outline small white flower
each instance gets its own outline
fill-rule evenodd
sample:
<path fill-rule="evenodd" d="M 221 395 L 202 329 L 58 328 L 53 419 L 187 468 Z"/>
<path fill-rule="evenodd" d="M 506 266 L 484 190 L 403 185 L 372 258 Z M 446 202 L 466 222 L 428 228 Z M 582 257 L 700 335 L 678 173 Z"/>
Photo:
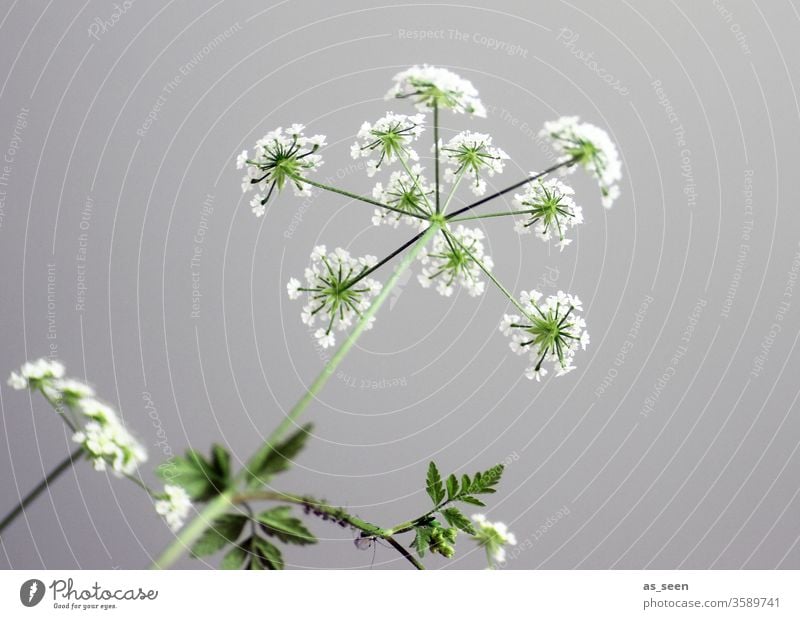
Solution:
<path fill-rule="evenodd" d="M 424 130 L 424 115 L 420 114 L 409 116 L 390 112 L 373 123 L 364 122 L 357 135 L 357 140 L 351 147 L 351 156 L 355 159 L 362 157 L 374 157 L 367 162 L 367 171 L 369 177 L 373 176 L 383 163 L 390 164 L 401 158 L 406 161 L 411 160 L 416 161 L 420 158 L 417 153 L 411 146 L 419 137 Z"/>
<path fill-rule="evenodd" d="M 317 151 L 325 145 L 325 136 L 317 135 L 309 137 L 302 135 L 303 125 L 295 124 L 284 130 L 281 126 L 257 141 L 252 157 L 248 159 L 246 150 L 237 159 L 237 168 L 246 168 L 246 175 L 243 179 L 242 188 L 244 193 L 256 187 L 259 195 L 251 202 L 252 211 L 259 217 L 264 214 L 265 206 L 276 189 L 280 192 L 287 184 L 291 184 L 297 195 L 309 195 L 310 187 L 302 181 L 304 176 L 318 169 L 324 163 Z"/>
<path fill-rule="evenodd" d="M 133 474 L 138 466 L 147 460 L 147 455 L 144 448 L 128 431 L 123 425 L 112 408 L 94 399 L 86 398 L 79 401 L 79 410 L 88 421 L 72 437 L 73 441 L 82 445 L 96 470 L 106 470 L 106 465 L 110 465 L 113 473 L 118 476 Z"/>
<path fill-rule="evenodd" d="M 368 255 L 358 258 L 352 257 L 348 251 L 338 248 L 328 253 L 324 244 L 314 248 L 311 254 L 311 264 L 304 271 L 305 285 L 293 277 L 286 286 L 291 299 L 296 299 L 306 292 L 308 302 L 302 307 L 301 318 L 304 324 L 312 327 L 319 318 L 323 326 L 315 331 L 315 337 L 322 347 L 327 348 L 335 344 L 333 329 L 344 330 L 351 326 L 354 320 L 360 318 L 364 311 L 370 306 L 372 298 L 378 294 L 382 287 L 378 281 L 368 276 L 370 271 L 377 263 L 377 257 Z"/>
<path fill-rule="evenodd" d="M 441 147 L 441 151 L 447 163 L 451 166 L 445 170 L 444 177 L 446 181 L 453 183 L 463 174 L 474 177 L 471 188 L 475 195 L 482 195 L 486 189 L 485 175 L 492 176 L 496 173 L 502 173 L 508 155 L 500 149 L 492 146 L 492 139 L 490 135 L 467 131 L 463 131 L 451 139 L 448 143 Z"/>
<path fill-rule="evenodd" d="M 404 171 L 396 171 L 391 174 L 388 184 L 377 183 L 373 189 L 373 198 L 393 208 L 416 216 L 405 216 L 398 212 L 385 209 L 376 209 L 372 222 L 376 225 L 385 224 L 397 227 L 400 221 L 416 227 L 427 225 L 426 221 L 420 218 L 430 215 L 430 206 L 434 190 L 421 175 L 422 169 L 418 164 L 410 168 L 413 176 Z"/>
<path fill-rule="evenodd" d="M 58 361 L 45 358 L 40 358 L 34 361 L 25 362 L 21 367 L 19 372 L 12 372 L 8 380 L 8 385 L 17 390 L 24 389 L 29 387 L 33 389 L 43 386 L 44 383 L 49 382 L 53 379 L 58 379 L 64 376 L 65 369 L 62 363 Z"/>
<path fill-rule="evenodd" d="M 182 527 L 192 507 L 192 503 L 188 494 L 182 487 L 168 484 L 164 486 L 164 492 L 161 498 L 155 502 L 154 506 L 157 513 L 162 516 L 172 531 L 175 532 Z"/>
<path fill-rule="evenodd" d="M 300 290 L 300 281 L 292 276 L 287 284 L 287 289 L 288 295 L 290 299 L 295 300 L 299 298 L 301 294 L 299 288 Z"/>
<path fill-rule="evenodd" d="M 236 161 L 236 165 L 237 169 L 243 169 L 247 166 L 248 152 L 247 150 L 243 150 L 237 157 Z"/>
<path fill-rule="evenodd" d="M 561 162 L 573 159 L 585 168 L 597 179 L 603 198 L 602 203 L 608 209 L 621 194 L 617 183 L 622 179 L 621 162 L 616 146 L 610 138 L 607 132 L 591 124 L 579 122 L 579 116 L 562 117 L 555 121 L 545 123 L 544 127 L 540 132 L 539 136 L 550 138 L 556 151 L 562 155 Z M 570 167 L 569 172 L 575 168 Z"/>
<path fill-rule="evenodd" d="M 567 230 L 583 222 L 583 216 L 581 207 L 577 206 L 572 198 L 574 190 L 557 179 L 542 180 L 538 179 L 526 185 L 523 193 L 515 195 L 515 206 L 526 215 L 524 220 L 516 220 L 515 229 L 521 234 L 527 234 L 533 229 L 538 237 L 545 241 L 550 240 L 554 235 L 560 241 L 556 244 L 562 250 L 572 242 L 565 237 Z"/>
<path fill-rule="evenodd" d="M 532 365 L 525 370 L 525 377 L 539 381 L 548 373 L 542 364 L 546 361 L 551 363 L 558 377 L 576 369 L 572 362 L 579 347 L 584 350 L 589 341 L 585 320 L 578 314 L 582 309 L 582 303 L 577 296 L 567 294 L 561 291 L 542 300 L 543 295 L 536 290 L 521 293 L 520 304 L 526 313 L 525 317 L 504 315 L 500 325 L 501 332 L 511 338 L 510 346 L 513 352 L 520 354 L 528 353 Z"/>
<path fill-rule="evenodd" d="M 475 524 L 476 534 L 471 538 L 484 548 L 487 554 L 487 558 L 491 566 L 503 563 L 506 558 L 505 546 L 513 546 L 518 543 L 514 534 L 508 531 L 507 527 L 504 523 L 500 522 L 493 523 L 488 521 L 483 514 L 475 514 L 471 517 Z"/>
<path fill-rule="evenodd" d="M 12 372 L 7 382 L 9 386 L 16 390 L 20 390 L 28 388 L 28 382 L 26 378 L 16 372 Z"/>
<path fill-rule="evenodd" d="M 453 239 L 449 240 L 442 233 L 435 236 L 431 247 L 420 252 L 419 259 L 424 266 L 417 279 L 423 287 L 427 288 L 436 280 L 438 293 L 447 298 L 452 295 L 456 284 L 462 285 L 471 296 L 479 296 L 484 292 L 485 284 L 482 278 L 483 272 L 474 259 L 479 260 L 490 271 L 494 266 L 491 257 L 486 255 L 482 240 L 485 234 L 479 229 L 470 229 L 460 225 L 449 233 Z"/>
<path fill-rule="evenodd" d="M 442 109 L 447 108 L 459 113 L 473 114 L 480 117 L 486 117 L 486 110 L 478 97 L 478 92 L 474 87 L 471 82 L 446 69 L 426 65 L 420 66 L 416 65 L 395 75 L 393 79 L 395 83 L 386 95 L 386 99 L 411 97 L 417 107 L 420 111 L 431 108 L 435 105 Z"/>
<path fill-rule="evenodd" d="M 331 347 L 335 345 L 335 335 L 331 332 L 326 332 L 325 329 L 320 328 L 316 330 L 314 335 L 317 340 L 318 344 L 323 348 Z"/>
<path fill-rule="evenodd" d="M 91 387 L 79 381 L 72 379 L 53 379 L 43 384 L 43 389 L 52 400 L 66 403 L 69 406 L 76 406 L 82 399 L 94 397 L 95 393 Z"/>

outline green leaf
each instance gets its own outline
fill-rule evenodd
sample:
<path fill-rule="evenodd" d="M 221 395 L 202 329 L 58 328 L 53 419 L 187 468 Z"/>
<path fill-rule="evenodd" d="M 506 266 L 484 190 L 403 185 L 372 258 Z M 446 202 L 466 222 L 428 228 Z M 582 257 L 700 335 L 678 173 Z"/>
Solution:
<path fill-rule="evenodd" d="M 452 501 L 458 493 L 459 484 L 458 480 L 455 475 L 451 474 L 448 478 L 446 482 L 447 495 L 448 501 Z"/>
<path fill-rule="evenodd" d="M 281 506 L 266 511 L 259 514 L 257 518 L 264 532 L 268 535 L 273 536 L 285 543 L 301 545 L 307 545 L 316 543 L 316 538 L 305 526 L 302 521 L 292 515 L 290 506 Z"/>
<path fill-rule="evenodd" d="M 271 449 L 262 457 L 260 461 L 254 464 L 249 471 L 252 478 L 263 481 L 270 476 L 286 470 L 290 467 L 293 460 L 297 455 L 303 449 L 313 427 L 312 424 L 306 424 L 284 441 L 275 446 Z"/>
<path fill-rule="evenodd" d="M 214 520 L 211 526 L 205 530 L 193 545 L 191 549 L 192 554 L 195 558 L 213 554 L 238 539 L 247 520 L 246 516 L 238 514 L 226 514 Z"/>
<path fill-rule="evenodd" d="M 450 526 L 455 527 L 471 535 L 475 535 L 476 532 L 468 518 L 455 507 L 451 507 L 440 511 Z"/>
<path fill-rule="evenodd" d="M 212 448 L 212 460 L 206 460 L 204 456 L 194 449 L 188 449 L 183 457 L 176 456 L 163 463 L 157 468 L 156 473 L 168 484 L 175 484 L 184 488 L 193 500 L 202 502 L 210 499 L 227 489 L 231 483 L 230 466 L 230 456 L 224 448 L 215 444 Z"/>
<path fill-rule="evenodd" d="M 466 503 L 477 506 L 486 507 L 485 503 L 478 499 L 469 495 L 463 495 L 456 500 Z"/>
<path fill-rule="evenodd" d="M 253 536 L 251 546 L 255 559 L 268 569 L 273 570 L 282 570 L 284 567 L 284 562 L 280 550 L 270 542 L 260 537 Z"/>
<path fill-rule="evenodd" d="M 441 503 L 445 496 L 445 491 L 439 471 L 434 462 L 431 461 L 428 469 L 426 484 L 426 490 L 435 506 L 437 506 Z"/>
<path fill-rule="evenodd" d="M 415 537 L 412 543 L 412 548 L 414 548 L 420 558 L 422 558 L 429 546 L 431 534 L 431 528 L 426 526 L 415 527 Z"/>
<path fill-rule="evenodd" d="M 159 466 L 156 473 L 167 483 L 179 485 L 184 488 L 193 500 L 200 501 L 210 498 L 215 494 L 213 482 L 214 474 L 211 467 L 198 452 L 188 449 L 184 457 L 176 456 Z"/>
<path fill-rule="evenodd" d="M 500 481 L 504 468 L 504 464 L 498 464 L 484 472 L 476 474 L 468 491 L 464 492 L 470 494 L 489 494 L 495 492 L 494 486 Z"/>
<path fill-rule="evenodd" d="M 242 547 L 237 545 L 224 555 L 220 565 L 221 569 L 228 570 L 233 570 L 240 569 L 248 557 L 248 552 Z"/>
<path fill-rule="evenodd" d="M 228 487 L 231 477 L 230 455 L 225 448 L 217 444 L 212 444 L 212 464 L 214 471 L 218 478 L 225 481 L 225 486 Z"/>

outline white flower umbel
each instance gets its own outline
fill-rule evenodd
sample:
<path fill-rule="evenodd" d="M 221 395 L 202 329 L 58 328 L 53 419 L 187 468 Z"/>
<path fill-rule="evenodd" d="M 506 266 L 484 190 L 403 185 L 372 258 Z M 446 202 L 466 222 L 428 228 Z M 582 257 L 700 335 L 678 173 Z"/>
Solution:
<path fill-rule="evenodd" d="M 434 190 L 421 175 L 423 169 L 418 165 L 414 165 L 411 169 L 413 176 L 404 171 L 394 171 L 387 184 L 377 183 L 372 192 L 373 198 L 402 212 L 426 217 L 430 215 L 430 203 L 434 195 Z M 399 212 L 380 208 L 375 210 L 372 221 L 375 225 L 386 224 L 396 228 L 401 220 L 417 227 L 426 225 L 425 220 L 410 216 L 405 216 Z"/>
<path fill-rule="evenodd" d="M 357 135 L 357 140 L 351 147 L 351 156 L 355 159 L 362 157 L 372 157 L 367 163 L 367 176 L 373 176 L 383 163 L 390 164 L 400 159 L 416 161 L 420 158 L 411 145 L 419 137 L 424 130 L 424 114 L 409 116 L 390 112 L 374 123 L 364 122 Z"/>
<path fill-rule="evenodd" d="M 455 112 L 473 114 L 480 117 L 486 117 L 486 110 L 478 97 L 478 92 L 471 82 L 446 69 L 425 65 L 420 66 L 416 65 L 395 75 L 393 79 L 395 83 L 386 95 L 386 99 L 397 98 L 411 98 L 419 111 L 435 107 L 452 109 Z"/>
<path fill-rule="evenodd" d="M 419 257 L 423 266 L 422 271 L 418 276 L 418 280 L 423 287 L 428 288 L 436 281 L 436 289 L 441 295 L 448 297 L 452 295 L 456 284 L 461 284 L 471 296 L 480 296 L 484 291 L 483 271 L 473 258 L 479 260 L 487 270 L 493 269 L 493 262 L 490 256 L 486 255 L 482 241 L 484 234 L 480 229 L 472 229 L 459 225 L 455 230 L 448 232 L 453 238 L 447 238 L 444 232 L 435 236 L 431 248 L 423 250 Z"/>
<path fill-rule="evenodd" d="M 444 177 L 446 181 L 453 183 L 458 181 L 464 174 L 473 177 L 471 188 L 475 195 L 484 195 L 486 188 L 486 183 L 483 176 L 492 176 L 503 171 L 504 162 L 509 156 L 502 150 L 492 146 L 492 139 L 490 135 L 467 131 L 463 131 L 451 139 L 441 150 L 449 167 L 445 171 Z"/>
<path fill-rule="evenodd" d="M 64 366 L 59 361 L 51 360 L 44 357 L 34 361 L 24 363 L 18 372 L 12 372 L 7 382 L 8 385 L 14 389 L 19 390 L 28 388 L 35 389 L 40 388 L 45 382 L 49 382 L 53 379 L 59 379 L 63 377 L 65 370 Z"/>
<path fill-rule="evenodd" d="M 114 474 L 118 476 L 133 474 L 138 466 L 148 458 L 145 449 L 128 431 L 123 425 L 112 408 L 92 398 L 87 398 L 80 400 L 78 408 L 87 421 L 72 437 L 73 441 L 81 445 L 97 471 L 104 471 L 109 466 Z"/>
<path fill-rule="evenodd" d="M 515 535 L 508 531 L 507 527 L 504 523 L 500 522 L 493 523 L 488 521 L 483 514 L 474 514 L 472 518 L 476 532 L 472 539 L 485 549 L 490 568 L 505 562 L 506 554 L 505 546 L 511 546 L 516 545 L 517 541 Z"/>
<path fill-rule="evenodd" d="M 545 123 L 539 136 L 551 138 L 554 148 L 563 156 L 562 161 L 573 159 L 589 171 L 597 180 L 603 196 L 602 201 L 605 208 L 610 208 L 621 192 L 616 184 L 622 179 L 621 162 L 616 146 L 610 138 L 607 132 L 591 124 L 579 122 L 579 117 L 572 116 Z M 567 171 L 575 170 L 572 165 Z"/>
<path fill-rule="evenodd" d="M 303 322 L 309 326 L 315 325 L 318 318 L 323 326 L 314 332 L 318 342 L 325 349 L 335 344 L 334 329 L 343 330 L 349 327 L 370 305 L 372 298 L 380 292 L 382 285 L 377 281 L 367 276 L 378 260 L 373 256 L 354 258 L 346 250 L 339 248 L 329 253 L 324 246 L 316 246 L 311 255 L 311 265 L 304 271 L 305 285 L 301 285 L 299 280 L 292 278 L 287 285 L 287 291 L 291 299 L 298 299 L 303 293 L 307 293 L 307 303 L 303 308 L 301 315 Z M 371 328 L 373 320 L 365 327 Z"/>
<path fill-rule="evenodd" d="M 574 369 L 572 362 L 578 347 L 585 349 L 590 340 L 585 321 L 578 313 L 582 311 L 582 304 L 578 297 L 558 291 L 556 295 L 548 296 L 543 302 L 541 293 L 535 290 L 521 293 L 520 304 L 526 315 L 522 317 L 515 315 L 505 315 L 500 325 L 500 331 L 511 338 L 510 347 L 514 352 L 521 355 L 528 354 L 533 365 L 526 370 L 526 377 L 539 380 L 548 373 L 542 366 L 545 361 L 551 362 L 558 377 Z"/>
<path fill-rule="evenodd" d="M 515 205 L 525 213 L 525 217 L 516 219 L 515 228 L 520 234 L 527 234 L 533 229 L 538 237 L 546 241 L 550 240 L 554 234 L 559 239 L 558 246 L 562 249 L 572 241 L 566 238 L 565 234 L 568 229 L 583 222 L 582 208 L 576 205 L 572 197 L 574 190 L 557 179 L 542 180 L 538 179 L 525 186 L 523 193 L 515 195 Z"/>
<path fill-rule="evenodd" d="M 168 484 L 164 486 L 164 492 L 155 503 L 154 506 L 157 513 L 162 516 L 172 531 L 175 532 L 182 527 L 192 507 L 192 503 L 188 494 L 182 487 Z"/>
<path fill-rule="evenodd" d="M 237 158 L 237 168 L 246 170 L 246 175 L 243 179 L 242 188 L 245 193 L 255 187 L 257 191 L 250 204 L 255 215 L 259 217 L 264 214 L 267 203 L 276 189 L 280 192 L 287 184 L 291 184 L 297 195 L 308 195 L 310 191 L 308 184 L 302 182 L 303 176 L 319 168 L 323 161 L 317 151 L 325 145 L 325 136 L 321 135 L 306 137 L 302 132 L 305 126 L 295 123 L 286 129 L 278 128 L 257 141 L 252 156 L 248 156 L 247 151 L 243 151 Z"/>

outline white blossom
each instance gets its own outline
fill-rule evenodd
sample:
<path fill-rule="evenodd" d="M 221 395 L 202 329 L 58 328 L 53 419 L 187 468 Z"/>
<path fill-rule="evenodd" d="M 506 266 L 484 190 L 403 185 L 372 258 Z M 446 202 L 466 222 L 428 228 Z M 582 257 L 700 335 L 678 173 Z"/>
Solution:
<path fill-rule="evenodd" d="M 78 408 L 87 421 L 72 435 L 72 440 L 83 447 L 96 470 L 103 471 L 110 465 L 112 472 L 117 476 L 133 474 L 138 466 L 148 458 L 144 448 L 128 431 L 123 425 L 112 408 L 92 398 L 81 399 Z"/>
<path fill-rule="evenodd" d="M 310 186 L 302 180 L 304 176 L 320 167 L 323 162 L 317 151 L 325 145 L 325 136 L 319 135 L 308 137 L 303 134 L 304 125 L 294 124 L 284 130 L 282 126 L 270 132 L 256 142 L 252 156 L 248 157 L 247 151 L 243 151 L 237 158 L 237 168 L 246 169 L 246 174 L 242 183 L 244 193 L 254 188 L 259 191 L 250 203 L 253 213 L 259 217 L 264 214 L 266 205 L 276 188 L 280 192 L 288 183 L 292 186 L 296 195 L 310 195 Z"/>
<path fill-rule="evenodd" d="M 527 234 L 533 229 L 538 237 L 545 241 L 550 240 L 554 234 L 560 240 L 557 244 L 562 250 L 572 241 L 564 236 L 567 230 L 583 222 L 583 216 L 581 207 L 577 206 L 572 197 L 574 190 L 557 179 L 542 180 L 538 179 L 525 186 L 523 193 L 515 195 L 515 204 L 519 210 L 525 212 L 525 217 L 516 219 L 515 228 L 520 234 Z"/>
<path fill-rule="evenodd" d="M 367 161 L 367 176 L 373 176 L 383 163 L 390 164 L 400 159 L 418 161 L 419 155 L 411 146 L 419 137 L 424 130 L 424 114 L 409 116 L 390 112 L 373 123 L 364 122 L 357 135 L 357 140 L 351 147 L 351 156 L 355 159 L 362 157 L 373 157 Z"/>
<path fill-rule="evenodd" d="M 43 384 L 42 389 L 51 400 L 58 402 L 62 402 L 70 406 L 75 406 L 83 399 L 94 397 L 95 393 L 93 388 L 78 380 L 60 378 L 50 380 Z"/>
<path fill-rule="evenodd" d="M 514 534 L 510 532 L 505 524 L 501 522 L 490 523 L 483 514 L 474 514 L 472 518 L 476 532 L 472 539 L 485 549 L 489 561 L 492 566 L 498 564 L 505 562 L 506 556 L 505 546 L 513 546 L 518 543 Z"/>
<path fill-rule="evenodd" d="M 345 249 L 339 248 L 327 253 L 326 247 L 322 245 L 314 248 L 311 254 L 311 263 L 304 273 L 305 285 L 293 277 L 287 286 L 290 298 L 297 299 L 305 292 L 307 296 L 307 302 L 302 309 L 301 316 L 303 323 L 311 327 L 319 320 L 323 325 L 313 333 L 321 347 L 326 348 L 335 345 L 334 329 L 343 330 L 352 325 L 370 305 L 372 298 L 378 294 L 382 287 L 378 281 L 368 276 L 371 268 L 377 263 L 377 258 L 369 255 L 358 258 L 353 257 Z M 370 328 L 373 322 L 371 319 L 365 328 Z"/>
<path fill-rule="evenodd" d="M 422 176 L 422 166 L 414 165 L 411 169 L 413 176 L 404 171 L 396 171 L 391 174 L 389 181 L 385 184 L 378 182 L 373 189 L 372 194 L 374 199 L 393 208 L 416 216 L 405 216 L 401 213 L 383 208 L 376 209 L 372 220 L 374 225 L 387 224 L 396 228 L 401 221 L 417 227 L 426 225 L 426 221 L 420 218 L 430 215 L 430 204 L 434 194 L 434 189 Z"/>
<path fill-rule="evenodd" d="M 38 388 L 44 380 L 55 379 L 63 377 L 65 370 L 64 366 L 58 361 L 45 358 L 40 358 L 34 361 L 25 362 L 21 367 L 19 372 L 12 372 L 8 380 L 8 385 L 17 390 L 28 388 Z"/>
<path fill-rule="evenodd" d="M 186 490 L 179 486 L 166 484 L 164 487 L 164 492 L 159 500 L 155 502 L 154 506 L 157 513 L 162 516 L 172 531 L 175 532 L 182 527 L 192 507 L 192 503 Z"/>
<path fill-rule="evenodd" d="M 486 117 L 486 110 L 478 97 L 478 92 L 471 82 L 446 69 L 427 65 L 416 65 L 395 75 L 393 79 L 395 83 L 386 95 L 386 99 L 397 98 L 411 98 L 419 110 L 431 109 L 435 104 L 440 108 L 447 108 L 459 113 L 473 114 L 480 117 Z"/>
<path fill-rule="evenodd" d="M 562 155 L 561 162 L 573 159 L 589 171 L 591 175 L 597 179 L 603 198 L 602 202 L 606 208 L 610 208 L 620 193 L 617 183 L 622 179 L 621 162 L 617 149 L 607 132 L 589 123 L 581 123 L 578 116 L 564 116 L 555 121 L 546 122 L 539 135 L 552 139 L 554 148 Z M 571 166 L 567 171 L 571 171 L 575 168 Z"/>
<path fill-rule="evenodd" d="M 425 249 L 418 255 L 423 267 L 417 279 L 423 287 L 428 288 L 435 282 L 437 291 L 443 296 L 448 297 L 453 294 L 456 284 L 462 285 L 471 296 L 479 296 L 484 292 L 485 286 L 482 269 L 474 260 L 478 259 L 488 271 L 493 268 L 493 262 L 490 256 L 486 255 L 483 243 L 484 234 L 479 228 L 472 229 L 459 225 L 456 229 L 449 232 L 451 239 L 446 238 L 444 233 L 437 234 L 432 243 L 432 247 Z"/>
<path fill-rule="evenodd" d="M 468 131 L 462 131 L 440 148 L 445 161 L 451 167 L 445 168 L 444 179 L 448 182 L 453 183 L 463 175 L 473 176 L 471 188 L 475 195 L 484 195 L 486 187 L 484 176 L 490 177 L 502 172 L 508 155 L 502 150 L 492 146 L 492 139 L 490 135 Z"/>
<path fill-rule="evenodd" d="M 290 299 L 295 300 L 301 296 L 300 289 L 301 284 L 299 280 L 293 277 L 292 277 L 287 284 L 287 289 L 288 295 Z"/>
<path fill-rule="evenodd" d="M 515 354 L 528 355 L 532 365 L 525 370 L 526 378 L 539 380 L 547 374 L 547 370 L 542 366 L 544 362 L 550 362 L 557 376 L 561 376 L 575 369 L 573 362 L 575 354 L 579 348 L 584 350 L 590 341 L 585 321 L 579 314 L 583 308 L 579 298 L 561 291 L 542 300 L 543 295 L 535 290 L 521 293 L 520 304 L 525 312 L 525 316 L 505 314 L 498 327 L 504 335 L 511 338 L 510 347 Z"/>

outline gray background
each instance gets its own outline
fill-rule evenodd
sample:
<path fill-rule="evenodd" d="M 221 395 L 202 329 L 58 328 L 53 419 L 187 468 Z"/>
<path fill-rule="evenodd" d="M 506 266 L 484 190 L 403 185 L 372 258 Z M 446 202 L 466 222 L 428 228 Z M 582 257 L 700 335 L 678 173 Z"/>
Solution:
<path fill-rule="evenodd" d="M 518 238 L 506 220 L 485 224 L 498 275 L 513 289 L 569 290 L 584 298 L 592 343 L 570 376 L 536 385 L 523 377 L 524 361 L 510 354 L 496 326 L 507 304 L 493 289 L 477 300 L 462 294 L 448 300 L 408 279 L 303 419 L 316 423 L 316 437 L 278 487 L 324 497 L 387 527 L 427 508 L 423 477 L 432 457 L 447 471 L 474 471 L 504 460 L 510 466 L 488 513 L 508 523 L 521 542 L 507 568 L 800 568 L 797 401 L 799 288 L 787 289 L 800 248 L 798 201 L 798 8 L 790 2 L 494 2 L 490 7 L 452 3 L 283 2 L 279 3 L 137 0 L 107 31 L 89 36 L 95 19 L 110 20 L 113 2 L 4 2 L 0 6 L 0 149 L 12 158 L 0 222 L 2 374 L 54 347 L 72 375 L 88 378 L 150 448 L 145 479 L 168 452 L 222 441 L 241 461 L 254 449 L 322 367 L 322 358 L 284 291 L 287 278 L 301 273 L 316 242 L 381 256 L 406 239 L 407 231 L 371 227 L 371 208 L 326 194 L 305 203 L 286 192 L 260 221 L 252 216 L 240 190 L 233 157 L 273 127 L 299 121 L 330 138 L 319 179 L 339 175 L 339 184 L 366 193 L 373 183 L 350 165 L 349 145 L 362 121 L 405 106 L 381 100 L 395 72 L 414 63 L 443 64 L 473 81 L 491 112 L 486 120 L 443 115 L 446 132 L 469 128 L 489 132 L 513 158 L 495 189 L 549 163 L 534 135 L 544 121 L 572 113 L 609 129 L 624 159 L 623 195 L 611 211 L 603 211 L 594 183 L 582 173 L 572 177 L 587 219 L 574 244 L 561 254 L 531 237 Z M 0 565 L 13 568 L 142 568 L 172 537 L 139 490 L 83 466 L 65 476 L 16 523 L 3 541 Z M 71 448 L 67 433 L 44 402 L 1 385 L 0 506 L 4 512 Z M 293 567 L 368 567 L 374 557 L 353 548 L 352 533 L 312 520 L 322 545 L 286 552 Z M 192 258 L 204 200 L 212 205 L 199 268 L 200 318 L 192 319 Z M 454 561 L 430 560 L 430 567 L 480 568 L 484 557 L 464 540 Z M 86 305 L 76 309 L 80 233 L 86 232 Z M 407 568 L 393 549 L 377 548 L 374 567 Z M 183 75 L 144 130 L 148 115 L 175 75 Z M 405 31 L 444 30 L 439 40 L 409 40 Z M 672 123 L 653 85 L 659 79 L 676 116 Z M 593 70 L 599 66 L 620 82 L 615 90 Z M 651 406 L 645 406 L 665 372 L 671 375 Z M 675 364 L 670 360 L 683 343 L 688 350 Z M 575 55 L 593 53 L 591 66 Z"/>

